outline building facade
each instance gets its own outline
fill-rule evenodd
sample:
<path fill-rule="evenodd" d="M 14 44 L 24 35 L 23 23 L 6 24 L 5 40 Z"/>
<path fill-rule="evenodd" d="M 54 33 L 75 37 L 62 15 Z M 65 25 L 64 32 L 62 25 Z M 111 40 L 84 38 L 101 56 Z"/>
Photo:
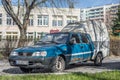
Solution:
<path fill-rule="evenodd" d="M 38 38 L 41 37 L 42 33 L 47 33 L 59 31 L 70 22 L 73 22 L 80 21 L 80 9 L 75 9 L 61 8 L 57 9 L 59 8 L 35 8 L 31 13 L 29 19 L 29 24 L 28 26 L 26 36 L 27 34 L 27 38 L 31 38 L 32 39 L 36 37 Z M 20 34 L 19 30 L 17 26 L 10 16 L 6 13 L 3 7 L 1 5 L 0 9 L 1 13 L 0 11 L 0 40 L 1 38 L 6 39 L 18 39 L 20 35 Z M 23 18 L 24 10 L 21 10 L 20 17 L 19 17 L 22 23 Z M 17 12 L 17 8 L 15 6 L 14 10 Z"/>
<path fill-rule="evenodd" d="M 111 5 L 107 5 L 94 7 L 83 9 L 81 9 L 80 16 L 81 14 L 81 19 L 82 21 L 89 20 L 98 20 L 102 21 L 106 23 L 111 22 L 108 20 L 111 20 L 116 17 L 116 12 L 117 14 L 119 4 L 109 4 Z"/>
<path fill-rule="evenodd" d="M 112 20 L 116 17 L 116 12 L 117 14 L 119 4 L 110 4 L 112 5 L 108 5 L 102 6 L 94 7 L 82 9 L 77 9 L 61 8 L 36 8 L 33 10 L 32 11 L 29 18 L 29 24 L 27 30 L 27 34 L 26 32 L 27 38 L 35 39 L 33 38 L 40 38 L 43 33 L 48 33 L 57 32 L 64 28 L 68 23 L 73 22 L 79 21 L 94 20 L 98 20 L 103 21 L 107 25 L 111 24 Z M 4 6 L 0 6 L 0 39 L 18 39 L 20 35 L 20 34 L 19 30 L 17 26 L 10 16 L 6 13 L 3 7 Z M 21 8 L 20 15 L 19 17 L 22 23 L 23 19 L 24 9 Z M 15 12 L 17 12 L 17 7 L 14 7 Z"/>

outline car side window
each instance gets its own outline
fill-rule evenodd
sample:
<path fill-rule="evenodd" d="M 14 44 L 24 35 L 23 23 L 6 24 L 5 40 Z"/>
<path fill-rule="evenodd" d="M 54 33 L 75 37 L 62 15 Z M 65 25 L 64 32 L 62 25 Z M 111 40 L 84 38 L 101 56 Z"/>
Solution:
<path fill-rule="evenodd" d="M 87 35 L 83 34 L 81 34 L 82 42 L 85 43 L 89 43 L 89 39 L 88 41 Z"/>
<path fill-rule="evenodd" d="M 71 40 L 72 39 L 74 39 L 75 43 L 80 43 L 80 40 L 78 35 L 76 34 L 72 34 Z"/>

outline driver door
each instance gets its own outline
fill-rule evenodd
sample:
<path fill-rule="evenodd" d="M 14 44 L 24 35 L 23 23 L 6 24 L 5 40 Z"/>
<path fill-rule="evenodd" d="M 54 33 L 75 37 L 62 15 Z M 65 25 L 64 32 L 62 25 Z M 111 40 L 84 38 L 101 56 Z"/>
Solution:
<path fill-rule="evenodd" d="M 80 43 L 80 38 L 78 34 L 72 34 L 71 39 L 75 39 L 74 40 L 73 44 L 70 45 L 71 49 L 71 63 L 75 63 L 83 60 L 83 44 Z"/>

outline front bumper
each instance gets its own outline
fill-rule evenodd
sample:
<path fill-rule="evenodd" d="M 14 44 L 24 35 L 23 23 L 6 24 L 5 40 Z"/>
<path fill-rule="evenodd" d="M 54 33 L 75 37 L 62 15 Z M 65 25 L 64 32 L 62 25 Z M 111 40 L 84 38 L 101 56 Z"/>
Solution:
<path fill-rule="evenodd" d="M 31 58 L 33 57 L 29 58 L 25 58 L 15 57 L 10 57 L 9 60 L 9 62 L 11 66 L 15 66 L 27 68 L 50 68 L 52 66 L 53 62 L 56 58 L 56 57 L 42 58 Z M 26 61 L 29 63 L 27 64 L 17 64 L 16 60 L 17 62 L 18 60 L 21 61 Z"/>

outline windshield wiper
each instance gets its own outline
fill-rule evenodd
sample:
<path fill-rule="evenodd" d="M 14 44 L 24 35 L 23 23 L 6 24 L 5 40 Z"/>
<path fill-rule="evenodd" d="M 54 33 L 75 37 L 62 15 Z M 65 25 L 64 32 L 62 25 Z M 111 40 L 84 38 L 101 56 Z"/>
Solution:
<path fill-rule="evenodd" d="M 53 41 L 45 41 L 48 42 L 59 44 L 59 42 Z"/>
<path fill-rule="evenodd" d="M 53 41 L 40 41 L 36 44 L 43 43 L 44 43 L 44 44 L 49 42 L 50 43 L 61 44 L 59 42 Z"/>
<path fill-rule="evenodd" d="M 40 42 L 44 42 L 42 41 L 37 41 Z"/>
<path fill-rule="evenodd" d="M 51 42 L 58 44 L 59 44 L 59 42 L 53 41 Z"/>
<path fill-rule="evenodd" d="M 35 45 L 40 45 L 42 43 L 46 43 L 42 41 L 38 41 Z"/>

